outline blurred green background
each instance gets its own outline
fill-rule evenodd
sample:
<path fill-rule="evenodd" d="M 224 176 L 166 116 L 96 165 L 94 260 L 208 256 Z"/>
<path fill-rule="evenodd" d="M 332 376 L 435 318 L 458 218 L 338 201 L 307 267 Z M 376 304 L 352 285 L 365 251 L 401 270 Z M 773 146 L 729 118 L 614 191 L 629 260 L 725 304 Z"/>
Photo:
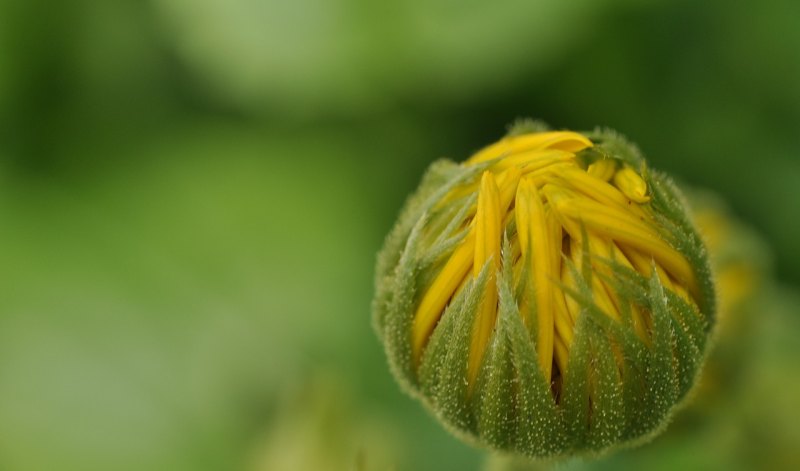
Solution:
<path fill-rule="evenodd" d="M 720 193 L 734 215 L 756 229 L 774 255 L 775 281 L 751 311 L 758 327 L 747 331 L 748 372 L 734 402 L 701 419 L 689 448 L 679 438 L 596 464 L 614 470 L 618 463 L 672 469 L 677 465 L 750 469 L 800 468 L 799 347 L 800 205 L 800 4 L 794 0 L 697 2 L 688 0 L 465 1 L 441 0 L 122 0 L 90 1 L 0 0 L 0 470 L 315 470 L 319 469 L 476 470 L 488 465 L 484 453 L 455 440 L 393 382 L 369 319 L 374 256 L 404 201 L 431 160 L 444 155 L 459 160 L 500 136 L 515 117 L 529 116 L 575 130 L 610 125 L 640 144 L 652 166 L 671 172 L 683 182 Z"/>

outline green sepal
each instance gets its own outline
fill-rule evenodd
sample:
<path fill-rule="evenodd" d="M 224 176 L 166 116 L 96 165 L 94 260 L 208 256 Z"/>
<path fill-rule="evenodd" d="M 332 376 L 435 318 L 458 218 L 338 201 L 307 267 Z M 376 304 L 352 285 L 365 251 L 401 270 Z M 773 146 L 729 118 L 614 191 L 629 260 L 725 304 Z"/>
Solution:
<path fill-rule="evenodd" d="M 470 280 L 464 290 L 466 291 L 465 300 L 460 310 L 450 313 L 454 318 L 452 329 L 444 333 L 439 341 L 445 344 L 443 357 L 437 367 L 438 380 L 432 389 L 429 399 L 433 410 L 443 421 L 462 433 L 474 434 L 476 426 L 475 417 L 469 403 L 467 377 L 467 367 L 471 342 L 476 315 L 482 297 L 487 290 L 488 275 L 491 265 L 488 260 L 477 278 Z M 432 355 L 423 355 L 422 363 L 433 360 Z"/>
<path fill-rule="evenodd" d="M 545 132 L 550 130 L 549 125 L 543 121 L 529 118 L 517 118 L 508 128 L 505 137 L 513 137 L 525 134 L 532 133 Z"/>
<path fill-rule="evenodd" d="M 623 402 L 623 388 L 614 353 L 611 346 L 611 337 L 608 331 L 598 324 L 590 323 L 588 331 L 594 367 L 589 376 L 590 387 L 594 392 L 591 407 L 591 418 L 587 448 L 596 451 L 601 451 L 618 442 L 624 428 L 625 420 L 625 406 Z M 598 314 L 607 318 L 603 313 Z"/>
<path fill-rule="evenodd" d="M 514 449 L 529 456 L 536 457 L 556 456 L 562 454 L 567 446 L 563 430 L 563 422 L 552 395 L 549 383 L 545 379 L 540 367 L 534 342 L 515 309 L 509 309 L 501 316 L 499 330 L 505 333 L 505 337 L 509 343 L 513 363 L 516 367 L 518 393 L 517 398 L 516 437 Z M 506 285 L 507 295 L 510 295 L 510 288 Z"/>
<path fill-rule="evenodd" d="M 706 331 L 710 332 L 716 321 L 716 294 L 713 275 L 706 248 L 687 211 L 688 204 L 680 191 L 670 178 L 665 175 L 655 172 L 651 172 L 646 182 L 651 190 L 652 196 L 651 205 L 659 219 L 666 228 L 671 228 L 669 240 L 678 251 L 685 256 L 693 269 L 695 278 L 699 284 L 700 296 L 698 300 L 700 311 L 707 320 Z M 664 224 L 664 217 L 668 222 Z"/>
<path fill-rule="evenodd" d="M 480 438 L 490 445 L 502 449 L 506 449 L 513 444 L 516 432 L 517 399 L 515 381 L 516 375 L 515 366 L 512 360 L 511 349 L 507 329 L 503 326 L 504 322 L 502 318 L 508 314 L 500 310 L 496 331 L 492 336 L 485 354 L 473 394 L 473 410 L 477 420 L 477 427 L 476 431 Z"/>
<path fill-rule="evenodd" d="M 517 399 L 516 372 L 511 353 L 510 341 L 507 330 L 504 325 L 504 317 L 510 315 L 519 316 L 516 301 L 510 290 L 511 270 L 512 263 L 510 246 L 507 235 L 504 234 L 502 249 L 502 271 L 497 281 L 498 295 L 498 311 L 495 331 L 491 337 L 488 348 L 482 363 L 475 388 L 474 412 L 477 418 L 477 434 L 489 444 L 501 449 L 508 449 L 513 444 L 516 433 Z"/>
<path fill-rule="evenodd" d="M 381 338 L 384 334 L 385 321 L 397 296 L 397 268 L 413 228 L 418 225 L 427 213 L 450 191 L 463 182 L 475 177 L 485 167 L 479 166 L 465 167 L 444 158 L 431 164 L 425 174 L 419 187 L 407 200 L 404 205 L 397 222 L 386 238 L 382 249 L 378 255 L 376 263 L 375 278 L 376 293 L 372 303 L 373 327 Z"/>
<path fill-rule="evenodd" d="M 650 407 L 652 428 L 659 425 L 677 402 L 678 394 L 678 382 L 674 367 L 673 352 L 672 324 L 663 286 L 657 274 L 650 277 L 650 305 L 653 326 L 652 339 L 653 343 L 651 360 L 647 372 L 647 383 L 649 384 L 651 393 L 647 396 L 651 403 L 646 405 Z"/>

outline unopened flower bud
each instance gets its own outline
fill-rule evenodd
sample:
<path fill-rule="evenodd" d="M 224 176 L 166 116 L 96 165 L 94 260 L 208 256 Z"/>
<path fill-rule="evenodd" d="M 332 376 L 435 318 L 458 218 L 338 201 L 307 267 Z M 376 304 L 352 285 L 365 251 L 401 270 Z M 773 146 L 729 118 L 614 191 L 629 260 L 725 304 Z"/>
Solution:
<path fill-rule="evenodd" d="M 518 129 L 459 164 L 444 159 L 432 164 L 386 241 L 377 264 L 374 323 L 396 378 L 458 436 L 483 446 L 542 458 L 604 451 L 615 446 L 637 442 L 659 430 L 696 381 L 714 321 L 714 293 L 705 250 L 686 213 L 682 198 L 667 177 L 648 168 L 637 149 L 613 132 L 525 132 Z"/>

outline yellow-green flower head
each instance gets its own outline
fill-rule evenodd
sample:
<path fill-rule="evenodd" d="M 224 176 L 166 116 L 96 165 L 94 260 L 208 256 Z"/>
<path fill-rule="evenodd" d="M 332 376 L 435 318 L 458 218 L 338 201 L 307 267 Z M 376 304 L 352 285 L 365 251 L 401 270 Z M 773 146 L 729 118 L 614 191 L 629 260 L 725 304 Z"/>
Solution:
<path fill-rule="evenodd" d="M 532 127 L 518 126 L 509 136 L 481 150 L 460 165 L 444 159 L 432 165 L 386 241 L 377 266 L 374 323 L 396 377 L 414 395 L 418 397 L 456 434 L 477 444 L 539 458 L 600 452 L 618 445 L 636 442 L 658 430 L 695 383 L 714 320 L 714 293 L 704 248 L 685 211 L 682 198 L 666 177 L 648 169 L 638 151 L 613 132 L 528 132 Z"/>

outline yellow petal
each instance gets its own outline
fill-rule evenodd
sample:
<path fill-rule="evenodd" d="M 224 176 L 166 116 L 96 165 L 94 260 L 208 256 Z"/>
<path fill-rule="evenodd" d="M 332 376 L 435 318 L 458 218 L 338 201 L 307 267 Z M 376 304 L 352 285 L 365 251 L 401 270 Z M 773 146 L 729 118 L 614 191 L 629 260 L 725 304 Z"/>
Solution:
<path fill-rule="evenodd" d="M 500 255 L 502 222 L 503 216 L 500 210 L 500 193 L 493 174 L 487 171 L 482 176 L 475 222 L 475 247 L 473 263 L 473 276 L 477 277 L 487 262 L 491 264 L 486 285 L 475 320 L 468 361 L 467 375 L 468 383 L 470 388 L 474 385 L 484 353 L 495 324 L 497 308 L 496 274 L 500 267 Z"/>
<path fill-rule="evenodd" d="M 499 190 L 500 210 L 501 212 L 505 213 L 513 200 L 515 196 L 517 187 L 522 174 L 519 168 L 515 167 L 511 167 L 501 173 L 500 174 L 497 179 L 497 186 Z"/>
<path fill-rule="evenodd" d="M 552 289 L 554 312 L 554 319 L 555 331 L 561 338 L 564 344 L 568 349 L 571 344 L 573 336 L 573 324 L 566 307 L 563 290 L 553 284 Z M 563 230 L 553 210 L 547 212 L 547 223 L 551 240 L 550 262 L 551 264 L 551 275 L 555 280 L 560 280 L 562 271 L 562 240 Z"/>
<path fill-rule="evenodd" d="M 529 246 L 530 253 L 527 258 L 534 287 L 537 317 L 537 352 L 540 364 L 545 377 L 549 381 L 552 373 L 554 322 L 553 316 L 554 304 L 553 292 L 556 288 L 552 281 L 559 277 L 552 265 L 553 235 L 554 231 L 550 230 L 542 200 L 534 184 L 524 177 L 519 184 L 517 205 L 524 205 L 520 212 L 527 229 L 522 229 L 526 234 L 525 239 L 521 238 L 521 242 L 526 243 L 523 247 L 523 255 L 525 245 Z"/>
<path fill-rule="evenodd" d="M 669 272 L 677 279 L 691 287 L 695 285 L 694 274 L 690 264 L 682 254 L 673 248 L 659 236 L 656 230 L 645 223 L 637 219 L 630 214 L 613 207 L 603 205 L 585 198 L 557 198 L 554 203 L 559 213 L 583 223 L 588 230 L 597 232 L 601 235 L 651 255 Z"/>
<path fill-rule="evenodd" d="M 646 315 L 634 301 L 630 301 L 629 304 L 630 305 L 631 319 L 634 329 L 638 336 L 650 345 L 650 338 L 647 331 Z M 631 262 L 621 249 L 613 241 L 610 245 L 611 259 L 622 266 L 631 270 L 635 270 L 635 269 Z"/>
<path fill-rule="evenodd" d="M 561 338 L 557 336 L 554 341 L 555 353 L 555 360 L 561 374 L 562 378 L 565 376 L 568 360 L 569 354 L 569 350 L 565 343 Z"/>
<path fill-rule="evenodd" d="M 555 149 L 534 149 L 536 150 L 523 151 L 501 160 L 496 163 L 492 166 L 492 170 L 503 170 L 512 167 L 524 168 L 526 172 L 531 172 L 559 163 L 575 161 L 575 156 L 573 153 Z"/>
<path fill-rule="evenodd" d="M 634 170 L 629 167 L 625 167 L 614 174 L 614 184 L 623 194 L 633 201 L 640 203 L 645 203 L 651 199 L 647 194 L 647 184 Z"/>
<path fill-rule="evenodd" d="M 574 322 L 570 314 L 567 309 L 565 296 L 563 291 L 559 289 L 556 292 L 554 298 L 555 313 L 554 320 L 555 330 L 558 335 L 563 341 L 565 346 L 570 347 L 574 336 Z"/>
<path fill-rule="evenodd" d="M 606 205 L 613 206 L 625 211 L 633 213 L 637 218 L 643 221 L 651 221 L 652 219 L 642 208 L 637 205 L 632 205 L 630 199 L 617 188 L 610 184 L 600 179 L 594 177 L 577 167 L 573 168 L 565 169 L 559 174 L 558 179 L 561 184 L 589 197 L 590 198 Z"/>
<path fill-rule="evenodd" d="M 591 141 L 580 134 L 568 131 L 555 131 L 553 132 L 534 133 L 504 138 L 497 142 L 484 148 L 473 155 L 466 163 L 472 164 L 509 156 L 522 151 L 538 149 L 557 149 L 574 153 L 592 146 Z"/>
<path fill-rule="evenodd" d="M 615 159 L 605 158 L 596 161 L 588 166 L 587 173 L 591 176 L 605 182 L 609 181 L 615 175 L 617 164 Z"/>
<path fill-rule="evenodd" d="M 442 270 L 437 276 L 424 295 L 417 309 L 412 326 L 412 353 L 414 364 L 418 365 L 424 348 L 445 307 L 469 271 L 472 265 L 475 245 L 474 231 L 471 231 L 450 257 Z"/>
<path fill-rule="evenodd" d="M 563 293 L 565 303 L 572 325 L 575 325 L 580 315 L 581 309 L 577 301 L 569 294 Z M 562 265 L 561 278 L 565 288 L 568 288 L 572 292 L 579 292 L 575 278 L 572 271 L 566 263 Z M 579 257 L 576 264 L 574 257 L 571 257 L 574 268 L 580 270 L 580 260 Z"/>

